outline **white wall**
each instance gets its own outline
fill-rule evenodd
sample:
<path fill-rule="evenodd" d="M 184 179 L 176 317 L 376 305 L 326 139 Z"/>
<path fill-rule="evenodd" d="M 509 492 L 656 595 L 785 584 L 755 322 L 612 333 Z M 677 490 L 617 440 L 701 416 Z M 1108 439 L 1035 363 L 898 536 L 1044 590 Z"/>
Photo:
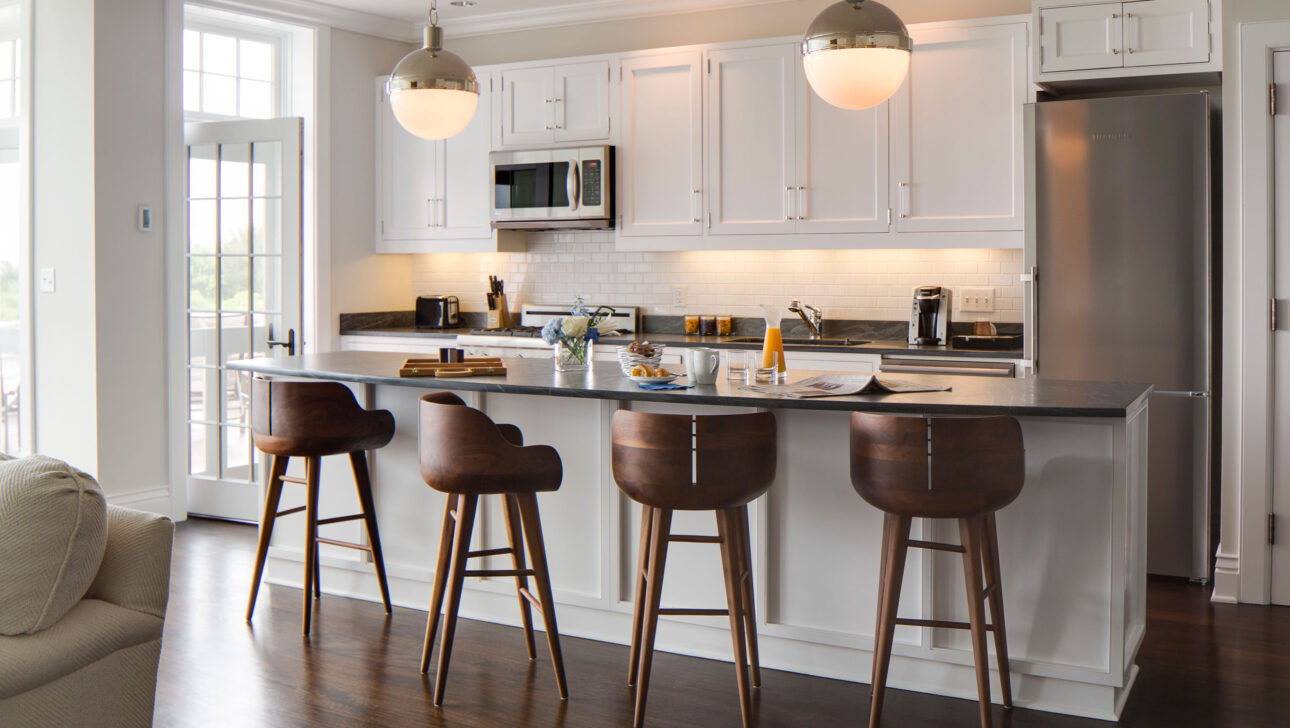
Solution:
<path fill-rule="evenodd" d="M 164 319 L 164 59 L 163 0 L 41 0 L 35 4 L 33 237 L 35 268 L 56 268 L 57 292 L 37 294 L 35 309 L 37 450 L 67 460 L 95 475 L 111 500 L 141 505 L 167 483 L 165 334 Z M 135 230 L 136 206 L 153 205 L 157 227 L 145 235 Z M 57 79 L 76 79 L 75 94 Z"/>

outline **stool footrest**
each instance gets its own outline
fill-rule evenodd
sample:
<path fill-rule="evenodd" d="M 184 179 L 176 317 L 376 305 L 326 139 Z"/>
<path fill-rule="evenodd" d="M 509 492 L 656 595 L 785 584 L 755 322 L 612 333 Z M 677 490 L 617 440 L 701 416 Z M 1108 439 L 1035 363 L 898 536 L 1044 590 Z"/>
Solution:
<path fill-rule="evenodd" d="M 964 547 L 960 545 L 910 539 L 906 541 L 907 545 L 911 547 L 932 550 L 938 550 L 956 553 L 965 553 Z"/>
<path fill-rule="evenodd" d="M 318 543 L 356 550 L 370 552 L 372 551 L 371 546 L 322 537 L 317 537 L 316 540 Z"/>
<path fill-rule="evenodd" d="M 721 538 L 716 536 L 680 535 L 669 535 L 667 539 L 670 542 L 692 543 L 721 544 Z"/>
<path fill-rule="evenodd" d="M 896 625 L 937 628 L 946 629 L 971 629 L 971 624 L 967 622 L 963 622 L 942 620 L 935 620 L 904 618 L 898 618 L 894 621 Z M 993 625 L 986 625 L 985 628 L 988 632 L 994 629 Z"/>
<path fill-rule="evenodd" d="M 730 612 L 726 609 L 698 609 L 676 608 L 661 608 L 657 610 L 659 615 L 686 616 L 728 616 Z"/>
<path fill-rule="evenodd" d="M 318 526 L 344 522 L 360 520 L 365 517 L 361 514 L 337 517 L 317 520 Z"/>
<path fill-rule="evenodd" d="M 283 475 L 279 477 L 280 482 L 304 485 L 308 485 L 308 481 L 304 478 L 293 476 Z"/>
<path fill-rule="evenodd" d="M 999 584 L 995 583 L 984 589 L 982 596 L 982 601 L 986 600 L 999 590 Z"/>
<path fill-rule="evenodd" d="M 471 551 L 467 553 L 467 558 L 472 558 L 510 554 L 514 551 L 508 547 L 501 547 L 503 548 L 498 548 L 475 551 Z"/>
<path fill-rule="evenodd" d="M 520 570 L 512 569 L 504 570 L 465 570 L 464 575 L 468 577 L 516 577 L 521 576 L 528 577 L 536 575 L 534 570 L 530 569 L 524 569 Z"/>
<path fill-rule="evenodd" d="M 297 507 L 275 513 L 275 517 L 279 517 L 289 515 L 300 512 L 306 510 L 306 505 Z"/>
<path fill-rule="evenodd" d="M 541 614 L 542 612 L 542 608 L 540 600 L 530 592 L 527 587 L 523 587 L 518 590 L 521 596 L 528 600 Z"/>

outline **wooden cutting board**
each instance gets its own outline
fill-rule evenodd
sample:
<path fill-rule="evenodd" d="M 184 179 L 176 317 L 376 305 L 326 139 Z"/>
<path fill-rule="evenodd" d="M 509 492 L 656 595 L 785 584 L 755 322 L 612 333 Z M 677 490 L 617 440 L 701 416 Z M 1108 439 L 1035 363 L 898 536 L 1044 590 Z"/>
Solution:
<path fill-rule="evenodd" d="M 499 357 L 468 357 L 462 362 L 442 362 L 437 359 L 419 358 L 408 358 L 399 370 L 399 377 L 419 377 L 460 378 L 478 376 L 505 376 L 508 371 Z"/>

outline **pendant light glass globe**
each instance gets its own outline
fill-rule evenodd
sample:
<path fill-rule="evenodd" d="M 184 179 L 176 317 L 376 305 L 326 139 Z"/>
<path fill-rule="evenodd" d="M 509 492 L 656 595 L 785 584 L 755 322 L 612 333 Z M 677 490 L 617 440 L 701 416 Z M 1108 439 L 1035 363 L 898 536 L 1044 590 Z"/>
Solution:
<path fill-rule="evenodd" d="M 429 25 L 425 29 L 423 47 L 407 55 L 397 64 L 387 84 L 393 114 L 402 127 L 415 136 L 429 140 L 440 140 L 456 135 L 466 128 L 473 118 L 478 104 L 479 94 L 477 79 L 469 64 L 455 54 L 442 50 L 442 29 L 437 26 L 437 9 L 432 7 Z"/>
<path fill-rule="evenodd" d="M 904 24 L 894 12 L 874 0 L 844 0 L 828 7 L 818 15 L 809 27 L 802 45 L 805 73 L 812 88 L 825 101 L 842 109 L 855 110 L 870 108 L 886 101 L 901 87 L 908 73 L 912 41 Z"/>

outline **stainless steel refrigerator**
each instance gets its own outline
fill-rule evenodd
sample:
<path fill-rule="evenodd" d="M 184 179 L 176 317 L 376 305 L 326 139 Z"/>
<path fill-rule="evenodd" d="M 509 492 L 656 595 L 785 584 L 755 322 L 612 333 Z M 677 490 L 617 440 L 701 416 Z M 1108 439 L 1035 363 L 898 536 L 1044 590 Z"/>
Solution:
<path fill-rule="evenodd" d="M 1026 107 L 1028 182 L 1026 354 L 1039 378 L 1149 382 L 1156 387 L 1149 408 L 1148 571 L 1154 573 L 1208 580 L 1212 552 L 1209 533 L 1212 402 L 1213 275 L 1211 269 L 1211 145 L 1209 96 L 1201 92 L 1042 102 Z"/>

